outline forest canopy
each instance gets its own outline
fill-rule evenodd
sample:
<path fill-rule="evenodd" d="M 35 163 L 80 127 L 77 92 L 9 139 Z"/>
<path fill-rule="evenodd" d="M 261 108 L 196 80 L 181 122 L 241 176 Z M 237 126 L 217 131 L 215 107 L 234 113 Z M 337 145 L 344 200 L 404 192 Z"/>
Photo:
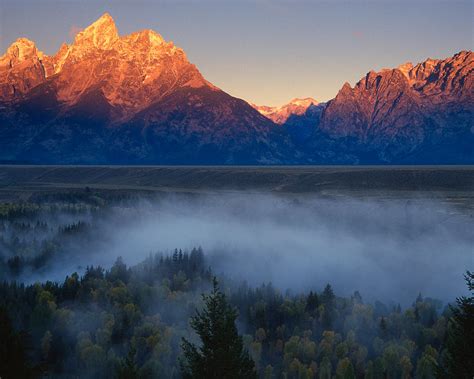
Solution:
<path fill-rule="evenodd" d="M 79 201 L 69 198 L 42 203 L 0 204 L 0 378 L 60 377 L 113 378 L 166 378 L 197 377 L 182 364 L 192 356 L 208 368 L 216 351 L 233 367 L 248 368 L 242 376 L 251 377 L 253 371 L 259 378 L 317 378 L 322 379 L 381 378 L 473 378 L 474 316 L 473 274 L 465 273 L 470 296 L 461 296 L 451 305 L 413 292 L 413 300 L 408 304 L 368 300 L 355 287 L 350 295 L 337 293 L 331 283 L 320 285 L 317 277 L 310 288 L 286 290 L 261 278 L 259 286 L 218 270 L 220 255 L 205 253 L 200 247 L 152 253 L 138 263 L 128 264 L 120 257 L 110 266 L 87 262 L 96 256 L 88 242 L 102 238 L 98 214 L 112 212 L 111 202 L 87 191 Z M 212 298 L 219 299 L 217 325 L 226 325 L 216 329 L 229 343 L 206 345 L 206 337 L 211 329 L 201 328 L 206 319 L 199 319 L 206 311 Z M 52 267 L 58 267 L 79 256 L 82 264 L 58 280 L 42 280 Z M 129 207 L 129 199 L 114 199 L 113 204 Z M 25 284 L 25 279 L 33 276 L 40 279 Z M 218 292 L 212 280 L 216 275 L 219 282 Z M 300 259 L 288 252 L 288 260 Z"/>
<path fill-rule="evenodd" d="M 22 371 L 22 377 L 54 376 L 67 377 L 122 377 L 181 377 L 180 360 L 183 356 L 182 337 L 199 347 L 199 339 L 189 323 L 209 298 L 200 296 L 212 290 L 212 264 L 199 247 L 188 252 L 176 249 L 171 255 L 153 254 L 137 266 L 129 267 L 119 258 L 108 270 L 90 265 L 81 276 L 74 272 L 61 283 L 49 282 L 25 285 L 13 281 L 3 282 L 0 288 L 0 334 L 4 351 L 0 355 L 0 376 L 10 378 Z M 439 301 L 418 294 L 410 307 L 389 306 L 381 302 L 365 303 L 360 293 L 356 292 L 350 297 L 341 297 L 334 293 L 330 284 L 306 293 L 283 293 L 268 283 L 255 288 L 221 277 L 222 294 L 228 299 L 231 318 L 235 320 L 243 347 L 255 365 L 259 377 L 268 378 L 433 378 L 456 368 L 456 360 L 452 349 L 462 347 L 460 340 L 468 330 L 472 339 L 473 298 L 459 298 L 457 306 L 443 308 Z M 465 359 L 472 358 L 472 345 L 463 345 Z M 449 342 L 451 328 L 457 341 Z"/>

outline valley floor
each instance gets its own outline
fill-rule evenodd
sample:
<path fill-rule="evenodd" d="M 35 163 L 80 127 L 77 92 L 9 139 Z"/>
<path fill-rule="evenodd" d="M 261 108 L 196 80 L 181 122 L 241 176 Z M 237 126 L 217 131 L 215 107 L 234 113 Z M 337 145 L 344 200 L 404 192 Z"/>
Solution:
<path fill-rule="evenodd" d="M 111 196 L 120 196 L 127 194 L 201 193 L 206 194 L 231 192 L 268 193 L 295 196 L 309 195 L 390 198 L 433 198 L 472 210 L 474 206 L 474 166 L 270 166 L 266 167 L 252 166 L 22 166 L 2 165 L 0 169 L 0 202 L 28 201 L 40 197 L 62 194 L 76 194 L 92 189 Z"/>

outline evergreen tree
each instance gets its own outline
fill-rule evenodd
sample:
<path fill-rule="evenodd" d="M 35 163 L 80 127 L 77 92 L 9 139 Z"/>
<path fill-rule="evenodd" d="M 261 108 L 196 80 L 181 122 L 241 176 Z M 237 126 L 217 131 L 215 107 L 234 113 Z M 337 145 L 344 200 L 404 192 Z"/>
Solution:
<path fill-rule="evenodd" d="M 136 349 L 133 347 L 131 347 L 128 352 L 127 356 L 120 364 L 117 375 L 119 379 L 130 379 L 138 377 L 138 369 L 135 363 L 135 359 Z"/>
<path fill-rule="evenodd" d="M 314 312 L 318 307 L 319 305 L 319 301 L 317 293 L 311 291 L 307 297 L 306 300 L 306 311 L 310 312 Z"/>
<path fill-rule="evenodd" d="M 336 371 L 336 379 L 354 379 L 356 378 L 353 366 L 349 358 L 345 358 L 339 361 Z"/>
<path fill-rule="evenodd" d="M 364 375 L 364 379 L 373 379 L 375 378 L 374 369 L 374 365 L 372 361 L 370 359 L 367 363 Z"/>
<path fill-rule="evenodd" d="M 472 379 L 474 376 L 474 273 L 467 271 L 465 278 L 468 288 L 471 293 L 470 297 L 463 296 L 456 299 L 457 307 L 452 307 L 453 314 L 449 324 L 447 346 L 447 354 L 445 364 L 445 372 L 441 372 L 439 376 L 445 378 Z"/>
<path fill-rule="evenodd" d="M 225 296 L 219 289 L 216 278 L 213 278 L 213 289 L 210 295 L 203 295 L 205 307 L 201 312 L 197 311 L 195 316 L 191 317 L 191 325 L 201 339 L 202 346 L 198 347 L 183 338 L 182 347 L 184 354 L 184 359 L 181 363 L 183 378 L 230 379 L 238 379 L 257 378 L 255 364 L 244 349 L 242 338 L 238 335 L 235 323 L 237 316 L 236 310 L 229 305 Z"/>
<path fill-rule="evenodd" d="M 319 372 L 319 379 L 331 379 L 332 375 L 332 366 L 330 361 L 328 357 L 327 356 L 323 358 L 321 362 L 321 366 Z"/>
<path fill-rule="evenodd" d="M 382 316 L 379 324 L 380 330 L 380 336 L 383 340 L 384 339 L 387 337 L 387 323 L 384 317 Z"/>
<path fill-rule="evenodd" d="M 324 309 L 321 318 L 322 325 L 325 330 L 331 330 L 333 322 L 335 316 L 334 312 L 335 306 L 335 296 L 331 286 L 328 283 L 321 295 L 320 299 L 324 306 Z"/>
<path fill-rule="evenodd" d="M 354 304 L 363 304 L 362 296 L 361 295 L 359 291 L 355 291 L 352 297 L 352 300 Z"/>
<path fill-rule="evenodd" d="M 119 280 L 123 282 L 123 283 L 127 283 L 129 279 L 130 275 L 130 273 L 127 267 L 123 261 L 122 257 L 118 257 L 116 261 L 108 273 L 107 278 L 111 281 L 117 281 Z"/>
<path fill-rule="evenodd" d="M 334 293 L 330 284 L 327 284 L 323 291 L 321 295 L 321 301 L 324 305 L 329 307 L 333 307 L 334 303 L 335 297 Z"/>
<path fill-rule="evenodd" d="M 13 327 L 5 309 L 0 308 L 0 378 L 26 378 L 33 377 L 33 371 L 27 362 L 27 350 L 25 346 L 24 340 L 26 336 L 16 332 Z"/>

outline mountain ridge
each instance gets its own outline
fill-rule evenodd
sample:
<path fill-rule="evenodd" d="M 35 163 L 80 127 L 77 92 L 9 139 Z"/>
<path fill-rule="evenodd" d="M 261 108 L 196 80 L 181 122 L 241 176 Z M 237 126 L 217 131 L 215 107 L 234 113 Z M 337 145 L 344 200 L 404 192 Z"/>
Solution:
<path fill-rule="evenodd" d="M 334 99 L 330 101 L 323 112 L 319 126 L 320 130 L 329 134 L 336 138 L 354 138 L 383 152 L 388 160 L 401 155 L 409 155 L 418 147 L 425 143 L 433 144 L 444 138 L 454 143 L 453 137 L 461 141 L 472 140 L 472 128 L 474 81 L 473 82 L 474 60 L 472 52 L 462 51 L 444 60 L 428 60 L 412 67 L 404 65 L 400 68 L 385 69 L 378 72 L 370 71 L 353 88 L 349 85 L 344 85 Z"/>
<path fill-rule="evenodd" d="M 279 154 L 272 146 L 271 129 L 273 125 L 245 102 L 227 94 L 206 80 L 195 66 L 188 61 L 184 51 L 151 30 L 144 30 L 120 37 L 111 15 L 106 14 L 77 34 L 72 45 L 63 45 L 55 55 L 47 56 L 39 52 L 32 41 L 20 44 L 27 54 L 19 54 L 12 48 L 0 59 L 0 98 L 7 109 L 0 114 L 3 123 L 11 126 L 3 129 L 6 158 L 30 158 L 47 162 L 86 163 L 117 161 L 134 162 L 178 162 L 181 158 L 203 163 L 231 162 L 236 154 L 241 161 L 247 154 L 254 161 L 264 162 Z M 257 145 L 263 145 L 264 154 L 253 154 Z M 18 128 L 17 121 L 22 120 L 24 128 Z"/>
<path fill-rule="evenodd" d="M 292 115 L 300 116 L 306 113 L 309 108 L 313 106 L 317 106 L 321 104 L 313 98 L 307 97 L 309 98 L 295 98 L 291 100 L 288 103 L 281 106 L 263 106 L 250 103 L 249 104 L 263 115 L 271 120 L 277 124 L 281 125 L 285 123 Z"/>
<path fill-rule="evenodd" d="M 148 29 L 120 36 L 111 16 L 107 13 L 78 33 L 70 45 L 63 44 L 54 55 L 49 56 L 40 51 L 33 42 L 25 38 L 16 39 L 0 59 L 0 160 L 33 161 L 39 163 L 74 163 L 273 164 L 444 163 L 474 163 L 473 138 L 474 81 L 473 76 L 474 64 L 472 51 L 463 51 L 444 59 L 429 59 L 418 64 L 406 63 L 395 68 L 369 72 L 353 87 L 346 82 L 333 100 L 321 104 L 311 98 L 295 99 L 280 107 L 257 106 L 231 96 L 207 81 L 193 63 L 189 62 L 184 51 L 157 33 Z"/>

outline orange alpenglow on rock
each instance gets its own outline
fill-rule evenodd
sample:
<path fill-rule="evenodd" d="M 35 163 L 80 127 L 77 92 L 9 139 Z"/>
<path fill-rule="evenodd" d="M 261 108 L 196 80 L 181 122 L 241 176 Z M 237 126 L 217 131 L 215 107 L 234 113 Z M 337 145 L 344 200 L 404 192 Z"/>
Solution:
<path fill-rule="evenodd" d="M 0 100 L 18 97 L 45 81 L 45 72 L 41 60 L 45 55 L 36 49 L 35 43 L 26 38 L 19 38 L 8 48 L 6 54 L 0 57 Z"/>
<path fill-rule="evenodd" d="M 277 107 L 265 106 L 261 106 L 254 104 L 250 104 L 263 115 L 279 125 L 284 124 L 288 120 L 290 116 L 295 115 L 299 116 L 303 115 L 307 112 L 310 107 L 317 106 L 319 103 L 315 99 L 311 98 L 307 98 L 301 99 L 295 98 L 288 103 L 282 106 Z"/>
<path fill-rule="evenodd" d="M 94 23 L 77 34 L 74 41 L 74 45 L 77 47 L 81 46 L 98 48 L 104 50 L 111 49 L 115 43 L 119 41 L 119 35 L 113 19 L 107 12 L 96 21 Z"/>
<path fill-rule="evenodd" d="M 111 16 L 107 12 L 95 22 L 77 34 L 72 45 L 63 44 L 54 56 L 46 56 L 37 50 L 34 43 L 24 38 L 17 40 L 0 59 L 0 100 L 9 101 L 21 96 L 34 87 L 46 81 L 50 84 L 60 102 L 72 104 L 89 90 L 100 91 L 109 103 L 116 108 L 116 117 L 123 120 L 158 100 L 164 95 L 180 87 L 200 88 L 205 86 L 211 89 L 216 89 L 213 85 L 204 79 L 196 67 L 188 61 L 184 51 L 170 42 L 166 42 L 161 35 L 151 30 L 145 30 L 121 37 Z"/>
<path fill-rule="evenodd" d="M 390 145 L 396 146 L 397 152 L 408 151 L 411 147 L 423 143 L 430 135 L 438 137 L 449 129 L 452 135 L 465 133 L 472 121 L 472 112 L 474 101 L 474 54 L 469 51 L 462 51 L 446 59 L 429 59 L 414 66 L 410 62 L 393 69 L 383 69 L 379 72 L 371 71 L 353 87 L 346 83 L 334 99 L 328 103 L 319 126 L 322 131 L 340 137 L 354 137 L 366 144 L 376 144 L 385 148 Z M 451 122 L 450 117 L 457 119 Z M 465 138 L 471 138 L 468 133 Z"/>
<path fill-rule="evenodd" d="M 144 30 L 121 37 L 111 16 L 106 13 L 95 22 L 77 34 L 72 45 L 63 44 L 55 55 L 48 56 L 39 51 L 33 42 L 25 38 L 16 40 L 0 59 L 0 160 L 46 163 L 66 163 L 237 164 L 283 164 L 304 163 L 319 164 L 389 163 L 470 164 L 474 163 L 472 120 L 474 105 L 474 54 L 464 50 L 446 59 L 429 59 L 417 64 L 406 63 L 396 68 L 369 72 L 353 87 L 346 82 L 335 98 L 322 105 L 312 98 L 295 99 L 279 108 L 251 105 L 226 93 L 209 83 L 186 57 L 185 52 L 152 30 Z"/>

